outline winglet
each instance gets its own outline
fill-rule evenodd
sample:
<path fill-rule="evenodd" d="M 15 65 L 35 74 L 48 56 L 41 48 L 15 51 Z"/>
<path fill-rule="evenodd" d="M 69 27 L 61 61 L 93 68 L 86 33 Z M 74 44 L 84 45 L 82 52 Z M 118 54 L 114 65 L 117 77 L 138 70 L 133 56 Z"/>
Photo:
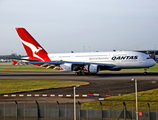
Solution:
<path fill-rule="evenodd" d="M 18 62 L 14 60 L 12 60 L 12 61 L 14 66 L 16 63 Z"/>

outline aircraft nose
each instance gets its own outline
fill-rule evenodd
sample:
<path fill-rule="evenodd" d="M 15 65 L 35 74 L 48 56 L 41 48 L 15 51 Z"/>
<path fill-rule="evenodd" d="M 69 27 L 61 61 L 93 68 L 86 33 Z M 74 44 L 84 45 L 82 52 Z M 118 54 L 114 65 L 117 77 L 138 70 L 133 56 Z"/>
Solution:
<path fill-rule="evenodd" d="M 150 63 L 151 63 L 151 66 L 154 66 L 156 63 L 156 61 L 152 59 Z"/>

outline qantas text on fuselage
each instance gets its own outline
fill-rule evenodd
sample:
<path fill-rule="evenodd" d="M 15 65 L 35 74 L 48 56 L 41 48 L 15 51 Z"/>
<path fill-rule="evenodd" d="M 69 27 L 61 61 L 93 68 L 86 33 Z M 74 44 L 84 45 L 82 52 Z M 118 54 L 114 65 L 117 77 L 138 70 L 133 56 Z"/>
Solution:
<path fill-rule="evenodd" d="M 138 56 L 116 56 L 112 57 L 112 60 L 137 60 L 138 58 Z"/>

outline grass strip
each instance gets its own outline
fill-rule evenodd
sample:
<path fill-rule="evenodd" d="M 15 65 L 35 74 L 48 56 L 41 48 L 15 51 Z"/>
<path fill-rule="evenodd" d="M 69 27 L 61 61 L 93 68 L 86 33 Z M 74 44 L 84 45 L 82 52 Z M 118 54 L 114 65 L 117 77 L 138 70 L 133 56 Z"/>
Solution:
<path fill-rule="evenodd" d="M 103 105 L 102 106 L 102 110 L 123 110 L 124 108 L 123 102 L 119 102 L 113 101 L 114 102 L 110 101 L 101 101 Z M 156 110 L 156 108 L 158 105 L 157 103 L 148 102 L 138 102 L 138 110 L 144 112 L 148 112 L 149 108 L 148 110 L 148 106 L 147 103 L 151 104 L 150 105 L 150 112 L 155 112 Z M 90 102 L 87 104 L 88 103 L 83 103 L 81 106 L 81 108 L 82 110 L 86 110 L 88 108 L 90 110 L 101 110 L 101 108 L 100 101 L 96 102 Z M 136 107 L 136 106 L 135 102 L 125 102 L 126 104 L 126 109 L 129 111 L 135 111 Z"/>
<path fill-rule="evenodd" d="M 46 69 L 45 67 L 41 67 L 34 65 L 0 65 L 0 71 L 5 71 L 3 70 L 8 71 L 43 71 L 47 72 L 48 71 L 49 72 L 51 71 L 56 72 L 60 72 L 58 70 L 50 69 Z M 4 69 L 6 68 L 11 68 L 9 69 Z"/>
<path fill-rule="evenodd" d="M 156 89 L 155 89 L 144 91 L 138 92 L 138 101 L 141 101 L 139 102 L 138 102 L 138 106 L 143 107 L 147 107 L 147 103 L 149 103 L 151 107 L 155 107 L 158 106 L 158 88 Z M 130 93 L 132 94 L 125 94 L 121 96 L 114 96 L 105 98 L 105 101 L 101 101 L 103 105 L 119 106 L 123 106 L 123 101 L 127 101 L 126 104 L 128 106 L 135 106 L 135 93 Z M 98 102 L 93 101 L 91 102 L 83 103 L 86 105 L 100 105 L 100 102 L 96 101 Z"/>
<path fill-rule="evenodd" d="M 86 82 L 73 81 L 69 81 L 53 80 L 0 80 L 0 84 L 1 88 L 0 90 L 0 94 L 6 94 L 20 92 L 24 92 L 37 90 L 48 89 L 55 88 L 66 87 L 70 87 L 78 85 L 86 85 L 90 83 Z"/>

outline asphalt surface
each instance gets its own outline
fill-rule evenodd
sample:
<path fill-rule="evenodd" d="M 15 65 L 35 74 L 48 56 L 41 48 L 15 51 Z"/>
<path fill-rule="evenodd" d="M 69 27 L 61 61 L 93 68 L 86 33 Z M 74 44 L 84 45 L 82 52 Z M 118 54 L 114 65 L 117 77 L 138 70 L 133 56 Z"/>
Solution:
<path fill-rule="evenodd" d="M 103 97 L 106 95 L 116 96 L 120 94 L 124 94 L 133 93 L 135 90 L 134 86 L 134 82 L 131 81 L 132 77 L 138 80 L 138 91 L 144 91 L 156 88 L 158 88 L 158 72 L 152 73 L 148 73 L 146 76 L 142 73 L 133 73 L 113 72 L 100 72 L 100 73 L 96 75 L 80 76 L 75 76 L 74 72 L 69 73 L 55 72 L 40 72 L 12 71 L 0 71 L 0 81 L 1 79 L 20 80 L 63 80 L 83 81 L 91 83 L 88 85 L 81 86 L 81 87 L 76 89 L 76 94 L 81 94 L 94 93 L 99 94 Z M 0 102 L 12 102 L 16 101 L 21 102 L 32 102 L 36 101 L 43 102 L 51 102 L 56 103 L 57 101 L 60 103 L 71 103 L 73 102 L 73 98 L 52 97 L 0 97 Z M 16 93 L 17 94 L 73 94 L 73 87 L 67 87 L 65 88 L 57 88 L 42 90 L 32 91 L 28 92 Z M 98 100 L 98 97 L 90 97 L 86 98 L 77 98 L 77 101 L 84 102 L 90 101 L 94 101 Z"/>

